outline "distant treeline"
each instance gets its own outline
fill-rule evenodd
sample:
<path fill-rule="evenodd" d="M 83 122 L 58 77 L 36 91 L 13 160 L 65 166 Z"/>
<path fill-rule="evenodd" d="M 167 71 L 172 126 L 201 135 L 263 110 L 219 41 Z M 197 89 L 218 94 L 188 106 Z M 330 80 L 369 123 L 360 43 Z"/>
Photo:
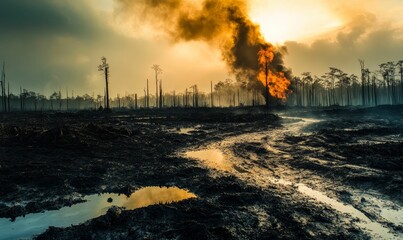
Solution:
<path fill-rule="evenodd" d="M 264 98 L 261 92 L 249 90 L 240 87 L 232 81 L 228 79 L 215 84 L 210 93 L 199 92 L 197 85 L 194 85 L 182 92 L 173 91 L 168 93 L 163 92 L 161 87 L 157 98 L 154 94 L 147 94 L 146 89 L 141 96 L 137 94 L 127 94 L 123 96 L 120 95 L 110 98 L 110 108 L 115 109 L 130 109 L 153 108 L 186 107 L 192 108 L 197 107 L 228 107 L 262 105 L 265 103 Z M 54 92 L 48 97 L 38 93 L 24 89 L 21 89 L 19 94 L 10 93 L 3 95 L 0 105 L 3 111 L 62 111 L 72 111 L 90 109 L 94 110 L 106 108 L 106 97 L 102 95 L 92 95 L 87 94 L 74 96 L 72 92 L 64 91 Z"/>
<path fill-rule="evenodd" d="M 314 76 L 309 72 L 305 72 L 299 77 L 294 77 L 291 81 L 291 92 L 287 100 L 272 101 L 278 104 L 285 104 L 289 106 L 309 107 L 320 106 L 342 106 L 359 105 L 374 106 L 384 104 L 403 104 L 403 61 L 383 63 L 377 71 L 371 71 L 365 67 L 364 61 L 360 60 L 361 70 L 361 77 L 352 74 L 348 74 L 339 69 L 330 66 L 329 72 L 320 77 Z M 200 92 L 196 84 L 180 92 L 163 92 L 162 81 L 156 81 L 159 87 L 154 95 L 149 92 L 147 79 L 147 87 L 141 95 L 135 94 L 118 95 L 109 98 L 110 108 L 121 109 L 159 108 L 182 107 L 222 107 L 257 106 L 265 104 L 264 91 L 251 89 L 233 80 L 227 79 L 216 84 L 211 83 L 210 93 Z M 4 63 L 1 78 L 1 97 L 0 106 L 3 112 L 16 111 L 72 111 L 90 109 L 103 109 L 107 104 L 105 94 L 74 96 L 73 92 L 59 90 L 47 97 L 39 93 L 20 88 L 19 94 L 11 93 L 5 78 Z"/>
<path fill-rule="evenodd" d="M 288 99 L 287 104 L 294 106 L 328 106 L 337 105 L 341 106 L 358 105 L 375 106 L 385 104 L 399 104 L 403 103 L 403 60 L 396 62 L 389 62 L 381 64 L 379 70 L 371 71 L 366 67 L 363 60 L 359 60 L 361 67 L 361 76 L 357 76 L 353 74 L 348 74 L 337 68 L 331 67 L 329 71 L 322 76 L 314 76 L 309 72 L 303 73 L 301 77 L 294 77 L 292 80 L 292 89 L 293 93 Z"/>

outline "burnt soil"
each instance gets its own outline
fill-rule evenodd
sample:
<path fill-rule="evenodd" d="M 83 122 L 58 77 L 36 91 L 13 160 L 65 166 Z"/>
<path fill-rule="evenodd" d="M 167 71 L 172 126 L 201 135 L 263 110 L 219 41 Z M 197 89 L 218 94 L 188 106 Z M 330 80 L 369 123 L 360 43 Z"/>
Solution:
<path fill-rule="evenodd" d="M 368 108 L 311 109 L 310 111 L 299 111 L 293 112 L 293 116 L 313 118 L 323 120 L 309 126 L 304 130 L 310 134 L 293 135 L 285 136 L 284 141 L 297 146 L 294 150 L 296 157 L 289 164 L 296 168 L 314 171 L 316 175 L 320 175 L 342 183 L 348 185 L 369 190 L 378 191 L 403 206 L 403 105 L 399 106 L 383 106 Z M 308 156 L 324 160 L 320 163 L 307 163 L 306 158 Z M 305 145 L 312 148 L 297 148 L 301 145 Z"/>
<path fill-rule="evenodd" d="M 189 109 L 141 110 L 129 112 L 25 113 L 1 114 L 0 125 L 0 216 L 12 219 L 26 214 L 59 208 L 81 202 L 84 195 L 110 192 L 130 195 L 135 190 L 145 186 L 175 186 L 186 189 L 196 194 L 197 198 L 165 205 L 161 204 L 133 210 L 111 211 L 104 215 L 79 225 L 66 228 L 51 227 L 36 239 L 256 239 L 368 239 L 368 234 L 356 225 L 354 219 L 348 218 L 328 206 L 315 201 L 296 191 L 295 187 L 278 185 L 262 186 L 252 181 L 246 181 L 229 172 L 221 172 L 204 166 L 197 161 L 187 159 L 179 153 L 189 149 L 195 149 L 236 136 L 261 132 L 268 133 L 280 130 L 286 125 L 301 118 L 313 118 L 323 120 L 309 125 L 300 132 L 285 134 L 272 143 L 275 147 L 292 154 L 286 158 L 276 157 L 278 153 L 269 151 L 264 146 L 271 142 L 269 135 L 258 142 L 234 142 L 228 150 L 235 156 L 244 157 L 249 153 L 256 155 L 258 166 L 267 170 L 271 175 L 295 182 L 301 182 L 346 203 L 351 204 L 365 212 L 366 208 L 356 201 L 353 192 L 358 189 L 370 189 L 401 205 L 403 197 L 403 147 L 402 143 L 403 123 L 403 106 L 383 106 L 374 108 L 342 108 L 277 110 L 270 113 L 258 108 L 228 109 Z M 196 127 L 187 134 L 179 133 L 178 128 Z M 402 232 L 402 226 L 388 226 L 395 231 Z M 295 118 L 281 118 L 287 115 Z"/>

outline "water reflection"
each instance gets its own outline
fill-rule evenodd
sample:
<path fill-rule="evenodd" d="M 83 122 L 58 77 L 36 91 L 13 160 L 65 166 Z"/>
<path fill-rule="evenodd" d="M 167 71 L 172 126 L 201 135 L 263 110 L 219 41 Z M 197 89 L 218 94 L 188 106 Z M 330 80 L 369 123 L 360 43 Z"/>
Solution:
<path fill-rule="evenodd" d="M 196 195 L 192 193 L 182 189 L 175 187 L 145 187 L 135 192 L 124 202 L 122 206 L 123 206 L 127 209 L 134 209 L 151 205 L 155 204 L 164 203 L 164 204 L 174 202 L 180 201 L 191 198 L 196 198 Z"/>
<path fill-rule="evenodd" d="M 175 202 L 191 198 L 196 198 L 196 195 L 186 190 L 175 187 L 145 187 L 135 192 L 129 197 L 123 195 L 113 194 L 91 195 L 84 197 L 86 202 L 74 205 L 70 207 L 64 207 L 58 210 L 47 211 L 42 213 L 29 214 L 24 217 L 18 217 L 14 223 L 8 219 L 0 218 L 0 240 L 7 240 L 25 238 L 30 238 L 45 231 L 49 226 L 62 227 L 67 227 L 73 224 L 78 224 L 88 220 L 105 214 L 110 207 L 114 205 L 120 207 L 124 207 L 129 210 L 144 207 L 155 204 Z"/>
<path fill-rule="evenodd" d="M 191 158 L 203 161 L 204 164 L 211 168 L 219 170 L 229 171 L 233 169 L 233 166 L 231 162 L 225 158 L 224 154 L 219 150 L 217 149 L 208 149 L 204 150 L 194 151 L 189 151 L 185 153 L 186 158 Z"/>
<path fill-rule="evenodd" d="M 403 208 L 398 209 L 382 208 L 381 211 L 380 215 L 387 220 L 397 225 L 398 226 L 403 226 Z"/>
<path fill-rule="evenodd" d="M 180 134 L 189 134 L 194 131 L 196 131 L 196 128 L 180 128 L 179 131 Z"/>
<path fill-rule="evenodd" d="M 343 213 L 349 214 L 355 218 L 359 219 L 361 221 L 356 222 L 357 225 L 370 231 L 372 235 L 378 239 L 401 239 L 402 235 L 396 236 L 390 232 L 390 230 L 379 223 L 368 218 L 364 213 L 350 205 L 345 204 L 336 200 L 330 198 L 318 191 L 312 189 L 303 184 L 297 184 L 299 191 L 304 194 L 330 206 L 335 209 Z"/>

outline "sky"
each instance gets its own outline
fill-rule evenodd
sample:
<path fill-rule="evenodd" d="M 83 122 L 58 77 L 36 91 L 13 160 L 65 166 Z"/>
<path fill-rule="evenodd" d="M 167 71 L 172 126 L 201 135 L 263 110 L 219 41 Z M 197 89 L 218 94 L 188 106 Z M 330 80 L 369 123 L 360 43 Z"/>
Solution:
<path fill-rule="evenodd" d="M 151 66 L 158 63 L 163 70 L 161 77 L 165 91 L 183 91 L 196 83 L 202 91 L 209 91 L 210 81 L 217 82 L 229 78 L 233 78 L 221 56 L 219 49 L 203 41 L 172 41 L 162 28 L 141 22 L 141 14 L 134 11 L 130 12 L 133 16 L 129 17 L 121 11 L 120 2 L 129 0 L 34 0 L 0 0 L 0 61 L 5 62 L 6 77 L 10 84 L 12 92 L 19 92 L 19 87 L 42 93 L 48 96 L 54 91 L 74 91 L 74 94 L 102 94 L 104 90 L 104 82 L 102 74 L 97 68 L 101 61 L 101 57 L 105 56 L 110 66 L 110 91 L 112 96 L 136 93 L 142 95 L 148 78 L 152 90 L 155 86 L 154 74 Z M 330 66 L 339 68 L 349 73 L 359 74 L 359 59 L 364 59 L 367 66 L 371 69 L 376 69 L 382 62 L 403 60 L 403 5 L 400 0 L 340 0 L 336 1 L 322 0 L 248 0 L 248 15 L 253 22 L 259 25 L 265 40 L 279 46 L 286 46 L 285 64 L 296 77 L 303 72 L 310 72 L 319 76 L 327 72 Z"/>

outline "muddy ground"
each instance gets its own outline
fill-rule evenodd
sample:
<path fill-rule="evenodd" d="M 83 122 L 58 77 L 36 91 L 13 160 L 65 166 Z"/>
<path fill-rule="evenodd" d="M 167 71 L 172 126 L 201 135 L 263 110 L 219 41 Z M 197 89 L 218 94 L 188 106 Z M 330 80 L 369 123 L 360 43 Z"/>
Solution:
<path fill-rule="evenodd" d="M 302 184 L 335 200 L 349 205 L 363 213 L 372 221 L 378 223 L 397 238 L 403 235 L 403 226 L 398 222 L 390 221 L 382 215 L 381 209 L 385 204 L 397 211 L 401 210 L 403 195 L 403 106 L 382 106 L 373 108 L 282 109 L 268 113 L 258 108 L 232 109 L 198 109 L 101 113 L 97 112 L 63 113 L 26 113 L 2 115 L 0 129 L 0 216 L 12 219 L 27 214 L 68 206 L 82 201 L 84 195 L 109 192 L 129 194 L 143 186 L 175 186 L 186 189 L 196 194 L 198 198 L 165 205 L 161 204 L 133 210 L 110 211 L 105 215 L 76 226 L 65 228 L 50 228 L 37 239 L 261 239 L 363 239 L 380 237 L 364 229 L 357 218 L 347 214 L 298 190 L 297 184 Z M 185 157 L 186 151 L 208 148 L 220 149 L 234 166 L 232 170 L 224 170 L 210 167 L 199 161 Z M 187 133 L 181 133 L 182 128 L 192 128 Z"/>

